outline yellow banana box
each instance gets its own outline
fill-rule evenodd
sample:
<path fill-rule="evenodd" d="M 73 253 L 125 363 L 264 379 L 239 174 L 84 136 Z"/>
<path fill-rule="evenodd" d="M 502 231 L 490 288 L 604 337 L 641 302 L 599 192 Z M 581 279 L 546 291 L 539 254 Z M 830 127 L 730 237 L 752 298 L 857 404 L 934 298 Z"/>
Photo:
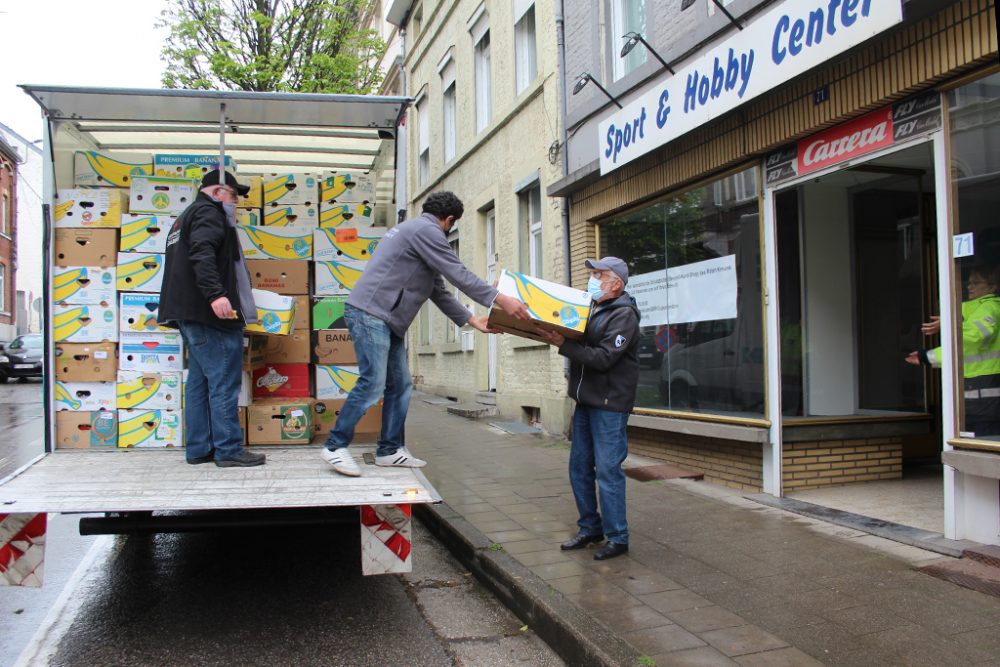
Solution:
<path fill-rule="evenodd" d="M 156 448 L 179 447 L 184 445 L 183 437 L 182 414 L 181 410 L 139 409 L 118 409 L 118 448 Z"/>
<path fill-rule="evenodd" d="M 172 216 L 146 214 L 140 215 L 122 214 L 119 250 L 123 252 L 157 253 L 161 254 L 166 252 L 166 242 L 167 236 L 176 218 Z"/>
<path fill-rule="evenodd" d="M 88 412 L 100 410 L 115 410 L 117 406 L 117 400 L 114 383 L 108 382 L 65 382 L 56 380 L 54 393 L 55 397 L 54 406 L 56 411 Z"/>
<path fill-rule="evenodd" d="M 129 210 L 129 191 L 116 188 L 82 188 L 57 190 L 54 215 L 55 227 L 60 228 L 116 228 L 120 226 L 122 214 Z"/>
<path fill-rule="evenodd" d="M 245 333 L 258 333 L 276 335 L 289 335 L 293 329 L 297 300 L 295 296 L 286 296 L 263 290 L 253 289 L 252 291 L 257 313 L 257 323 L 245 326 Z"/>
<path fill-rule="evenodd" d="M 204 175 L 210 171 L 217 169 L 219 164 L 219 154 L 188 155 L 182 154 L 153 154 L 153 167 L 155 176 L 201 180 Z M 235 173 L 238 166 L 231 156 L 225 155 L 225 168 Z"/>
<path fill-rule="evenodd" d="M 319 200 L 318 182 L 316 174 L 308 173 L 272 173 L 263 176 L 263 202 L 265 207 L 271 207 L 284 206 L 292 204 L 317 204 Z"/>
<path fill-rule="evenodd" d="M 376 182 L 373 176 L 359 172 L 334 172 L 321 173 L 320 198 L 322 202 L 332 203 L 361 202 L 374 204 L 376 200 Z"/>
<path fill-rule="evenodd" d="M 110 303 L 116 301 L 116 268 L 88 267 L 55 267 L 53 277 L 53 303 L 76 304 L 89 304 Z"/>
<path fill-rule="evenodd" d="M 117 278 L 117 290 L 122 291 L 132 291 L 154 293 L 160 293 L 163 277 L 163 267 L 165 260 L 165 255 L 161 254 L 133 253 L 120 253 L 118 255 Z"/>
<path fill-rule="evenodd" d="M 311 260 L 313 251 L 313 229 L 309 227 L 293 226 L 284 227 L 280 226 L 269 227 L 238 225 L 237 230 L 243 252 L 246 259 L 290 259 Z"/>
<path fill-rule="evenodd" d="M 371 227 L 374 223 L 374 210 L 373 205 L 365 203 L 334 203 L 320 202 L 319 227 L 328 228 L 343 226 L 360 227 Z"/>
<path fill-rule="evenodd" d="M 316 205 L 294 204 L 285 206 L 271 207 L 267 208 L 264 215 L 264 226 L 295 226 L 316 228 L 319 223 L 319 213 Z"/>
<path fill-rule="evenodd" d="M 149 409 L 180 410 L 182 406 L 182 398 L 183 386 L 180 372 L 164 372 L 158 373 L 134 371 L 118 371 L 116 390 L 117 408 L 122 409 Z"/>
<path fill-rule="evenodd" d="M 588 292 L 579 290 L 504 269 L 499 279 L 498 290 L 503 294 L 514 297 L 527 305 L 532 320 L 528 322 L 513 319 L 497 308 L 491 311 L 489 321 L 492 326 L 516 335 L 537 340 L 536 327 L 557 331 L 565 336 L 577 339 L 583 336 L 590 313 L 591 298 Z"/>
<path fill-rule="evenodd" d="M 347 260 L 343 261 L 318 261 L 314 263 L 314 287 L 316 296 L 348 295 L 351 291 L 361 275 L 366 265 L 364 261 Z"/>
<path fill-rule="evenodd" d="M 263 224 L 263 216 L 259 208 L 237 208 L 236 213 L 236 224 L 241 225 L 257 226 Z"/>
<path fill-rule="evenodd" d="M 242 175 L 237 178 L 240 184 L 246 185 L 250 188 L 247 196 L 240 196 L 238 200 L 238 207 L 260 209 L 263 205 L 263 177 L 259 175 L 254 176 Z"/>
<path fill-rule="evenodd" d="M 345 399 L 357 382 L 359 375 L 359 366 L 319 365 L 315 365 L 315 399 Z"/>
<path fill-rule="evenodd" d="M 77 305 L 57 304 L 52 306 L 52 315 L 54 338 L 55 342 L 68 343 L 90 343 L 106 341 L 113 342 L 118 341 L 118 317 L 117 302 L 86 305 Z"/>
<path fill-rule="evenodd" d="M 93 447 L 116 447 L 118 443 L 118 414 L 116 410 L 100 410 L 85 412 L 66 411 L 56 412 L 56 449 L 85 449 Z"/>
<path fill-rule="evenodd" d="M 119 347 L 119 370 L 143 371 L 145 372 L 182 371 L 184 367 L 183 342 L 180 333 L 126 333 L 121 333 Z"/>
<path fill-rule="evenodd" d="M 133 214 L 149 214 L 177 216 L 194 200 L 198 190 L 198 180 L 153 176 L 134 176 L 131 183 L 129 199 L 129 212 Z"/>
<path fill-rule="evenodd" d="M 93 187 L 109 187 L 129 188 L 132 175 L 153 175 L 152 155 L 148 153 L 103 153 L 96 151 L 77 151 L 74 155 L 74 184 L 76 188 Z"/>
<path fill-rule="evenodd" d="M 119 295 L 119 332 L 136 333 L 148 333 L 161 332 L 168 333 L 175 330 L 158 325 L 159 293 L 153 294 L 124 292 Z"/>
<path fill-rule="evenodd" d="M 339 226 L 335 228 L 322 228 L 314 231 L 313 258 L 318 261 L 339 261 L 350 260 L 364 262 L 368 261 L 372 256 L 387 230 L 384 228 Z"/>
<path fill-rule="evenodd" d="M 247 438 L 250 445 L 280 445 L 309 444 L 313 436 L 313 400 L 309 398 L 281 398 L 277 399 L 259 399 L 247 408 Z"/>

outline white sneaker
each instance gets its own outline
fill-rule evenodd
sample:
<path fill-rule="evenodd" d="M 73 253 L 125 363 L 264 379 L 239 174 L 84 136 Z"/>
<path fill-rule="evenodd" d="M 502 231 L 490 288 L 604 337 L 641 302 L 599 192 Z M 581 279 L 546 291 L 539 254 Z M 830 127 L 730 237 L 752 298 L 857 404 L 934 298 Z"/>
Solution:
<path fill-rule="evenodd" d="M 347 476 L 356 477 L 361 476 L 361 470 L 358 464 L 350 454 L 347 447 L 340 448 L 332 451 L 324 447 L 321 452 L 322 458 L 332 466 L 337 472 Z"/>
<path fill-rule="evenodd" d="M 384 456 L 376 456 L 375 461 L 377 466 L 404 467 L 415 468 L 424 467 L 427 462 L 413 456 L 405 447 L 402 447 L 392 454 Z"/>

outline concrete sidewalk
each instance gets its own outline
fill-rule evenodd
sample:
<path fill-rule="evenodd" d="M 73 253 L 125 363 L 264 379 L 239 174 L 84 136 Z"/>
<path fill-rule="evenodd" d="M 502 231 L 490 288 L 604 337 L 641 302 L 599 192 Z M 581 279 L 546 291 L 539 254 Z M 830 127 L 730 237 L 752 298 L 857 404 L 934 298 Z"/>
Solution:
<path fill-rule="evenodd" d="M 913 568 L 942 560 L 939 555 L 754 503 L 738 492 L 702 482 L 678 481 L 627 482 L 631 541 L 629 555 L 601 563 L 593 560 L 594 548 L 564 554 L 557 546 L 575 532 L 576 511 L 566 476 L 569 443 L 538 435 L 509 435 L 488 425 L 447 414 L 444 406 L 427 404 L 414 394 L 407 423 L 408 446 L 430 464 L 423 470 L 447 503 L 431 509 L 427 518 L 451 535 L 470 560 L 476 560 L 502 598 L 520 602 L 523 616 L 552 626 L 548 639 L 570 664 L 721 665 L 1000 665 L 1000 600 L 917 572 Z"/>

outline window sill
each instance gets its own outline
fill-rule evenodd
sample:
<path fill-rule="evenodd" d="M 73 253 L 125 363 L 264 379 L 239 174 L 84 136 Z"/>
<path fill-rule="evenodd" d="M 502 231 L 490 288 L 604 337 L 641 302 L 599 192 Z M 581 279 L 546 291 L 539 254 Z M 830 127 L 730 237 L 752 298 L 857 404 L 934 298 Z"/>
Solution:
<path fill-rule="evenodd" d="M 443 354 L 455 354 L 463 352 L 462 347 L 460 342 L 450 342 L 439 346 L 438 350 Z"/>
<path fill-rule="evenodd" d="M 654 430 L 724 440 L 736 441 L 757 444 L 762 444 L 768 441 L 769 430 L 767 426 L 758 424 L 756 420 L 748 420 L 706 421 L 701 419 L 665 416 L 632 413 L 629 417 L 627 425 Z M 766 423 L 765 419 L 760 421 Z"/>
<path fill-rule="evenodd" d="M 995 453 L 955 450 L 942 453 L 942 462 L 965 474 L 990 479 L 1000 479 L 1000 457 Z"/>
<path fill-rule="evenodd" d="M 415 351 L 418 356 L 433 356 L 437 354 L 437 349 L 435 346 L 427 345 L 423 345 L 417 347 Z"/>

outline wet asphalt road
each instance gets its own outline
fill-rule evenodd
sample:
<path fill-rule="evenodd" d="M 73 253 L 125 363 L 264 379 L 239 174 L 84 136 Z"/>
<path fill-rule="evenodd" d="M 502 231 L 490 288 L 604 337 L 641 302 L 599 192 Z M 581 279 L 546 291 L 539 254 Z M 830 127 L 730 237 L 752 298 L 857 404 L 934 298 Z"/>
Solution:
<path fill-rule="evenodd" d="M 40 380 L 31 379 L 24 383 L 13 381 L 0 385 L 0 479 L 4 478 L 39 455 L 44 451 L 44 431 L 42 393 L 42 384 Z"/>

